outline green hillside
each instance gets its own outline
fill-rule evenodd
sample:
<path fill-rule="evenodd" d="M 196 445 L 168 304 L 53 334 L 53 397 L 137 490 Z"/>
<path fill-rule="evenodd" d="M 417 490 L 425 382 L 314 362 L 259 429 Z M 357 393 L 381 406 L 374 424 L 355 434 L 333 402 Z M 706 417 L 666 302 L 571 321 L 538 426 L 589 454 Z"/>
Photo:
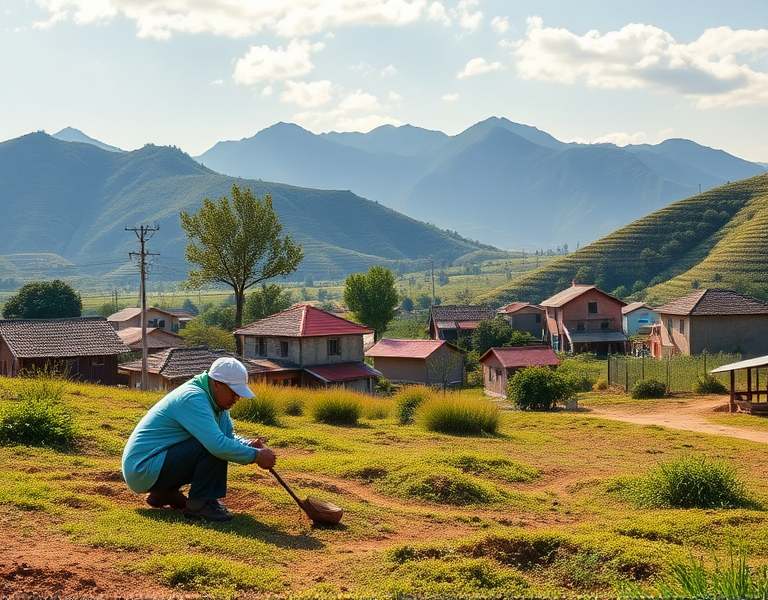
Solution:
<path fill-rule="evenodd" d="M 180 225 L 180 211 L 197 212 L 206 197 L 213 199 L 231 195 L 232 184 L 251 189 L 258 198 L 270 193 L 284 231 L 304 247 L 305 257 L 294 278 L 342 278 L 352 272 L 364 271 L 375 264 L 412 271 L 425 268 L 431 261 L 446 265 L 467 254 L 495 249 L 406 216 L 346 190 L 319 190 L 222 175 L 206 168 L 176 148 L 149 145 L 131 152 L 114 153 L 86 144 L 61 141 L 39 132 L 0 144 L 0 202 L 5 209 L 0 225 L 0 266 L 5 265 L 5 280 L 23 281 L 43 277 L 73 278 L 88 275 L 108 288 L 135 281 L 137 271 L 128 254 L 139 250 L 136 236 L 125 229 L 143 224 L 160 226 L 146 248 L 156 254 L 152 268 L 155 280 L 180 281 L 186 279 L 189 266 L 184 259 L 186 236 Z M 33 257 L 24 263 L 8 258 L 15 255 Z"/>
<path fill-rule="evenodd" d="M 624 286 L 630 299 L 642 299 L 651 304 L 659 304 L 685 294 L 698 287 L 726 287 L 761 298 L 768 298 L 768 175 L 762 175 L 723 186 L 675 203 L 616 231 L 585 247 L 526 274 L 479 298 L 479 302 L 495 305 L 516 301 L 539 302 L 570 285 L 575 277 L 582 283 L 594 284 L 610 293 Z"/>

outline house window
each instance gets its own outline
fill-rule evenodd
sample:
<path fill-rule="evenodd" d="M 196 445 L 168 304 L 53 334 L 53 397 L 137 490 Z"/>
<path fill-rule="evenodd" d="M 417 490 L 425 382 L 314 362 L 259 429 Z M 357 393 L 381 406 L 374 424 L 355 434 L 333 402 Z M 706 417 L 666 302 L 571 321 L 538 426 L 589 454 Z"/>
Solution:
<path fill-rule="evenodd" d="M 541 322 L 541 316 L 540 314 L 536 314 L 535 317 L 535 323 L 540 324 Z"/>
<path fill-rule="evenodd" d="M 266 344 L 266 340 L 263 338 L 259 338 L 258 341 L 258 356 L 264 357 L 267 356 Z"/>
<path fill-rule="evenodd" d="M 671 333 L 673 330 L 673 323 L 672 319 L 668 319 L 667 325 L 668 331 L 669 332 Z"/>
<path fill-rule="evenodd" d="M 602 321 L 600 326 L 601 330 L 608 330 L 609 328 L 609 322 L 605 321 L 603 323 Z"/>
<path fill-rule="evenodd" d="M 597 302 L 588 302 L 588 313 L 591 314 L 597 314 L 598 312 Z"/>
<path fill-rule="evenodd" d="M 340 346 L 340 339 L 328 339 L 328 355 L 341 355 Z"/>
<path fill-rule="evenodd" d="M 104 366 L 105 362 L 105 360 L 104 356 L 93 356 L 91 360 L 91 364 L 94 366 Z"/>
<path fill-rule="evenodd" d="M 281 353 L 281 357 L 288 357 L 289 353 L 289 343 L 286 341 L 281 341 L 280 345 Z"/>
<path fill-rule="evenodd" d="M 685 321 L 681 319 L 679 322 L 679 331 L 681 335 L 684 335 L 685 333 Z"/>
<path fill-rule="evenodd" d="M 78 367 L 78 359 L 68 359 L 66 362 L 66 369 L 67 375 L 73 377 L 77 376 L 79 372 Z"/>
<path fill-rule="evenodd" d="M 578 324 L 577 322 L 577 331 L 582 331 L 586 328 L 585 327 L 583 322 L 579 322 Z"/>

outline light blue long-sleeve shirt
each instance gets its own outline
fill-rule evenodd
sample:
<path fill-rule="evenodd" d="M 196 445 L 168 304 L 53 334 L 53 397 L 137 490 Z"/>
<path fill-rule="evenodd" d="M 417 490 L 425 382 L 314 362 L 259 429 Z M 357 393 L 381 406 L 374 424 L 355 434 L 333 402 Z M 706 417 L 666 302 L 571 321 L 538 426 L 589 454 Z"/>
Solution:
<path fill-rule="evenodd" d="M 130 436 L 123 453 L 122 468 L 125 480 L 131 490 L 137 493 L 147 492 L 157 480 L 169 447 L 194 437 L 213 455 L 229 462 L 248 464 L 254 462 L 259 450 L 245 444 L 249 440 L 237 441 L 229 411 L 220 409 L 215 403 L 211 392 L 207 372 L 199 375 L 172 391 L 154 405 L 140 421 Z"/>

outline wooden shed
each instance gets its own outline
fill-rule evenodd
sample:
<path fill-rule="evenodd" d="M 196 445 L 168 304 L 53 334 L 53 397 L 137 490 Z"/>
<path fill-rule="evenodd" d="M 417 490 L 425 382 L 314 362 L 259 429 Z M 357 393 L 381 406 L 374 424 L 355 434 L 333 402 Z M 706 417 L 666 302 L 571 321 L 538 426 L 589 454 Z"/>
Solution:
<path fill-rule="evenodd" d="M 764 378 L 764 389 L 760 389 L 760 376 L 759 369 L 768 367 L 768 355 L 740 361 L 721 366 L 710 371 L 713 374 L 729 372 L 730 380 L 730 412 L 744 412 L 752 414 L 768 414 L 768 376 Z M 745 371 L 746 380 L 740 387 L 736 375 L 738 371 Z"/>

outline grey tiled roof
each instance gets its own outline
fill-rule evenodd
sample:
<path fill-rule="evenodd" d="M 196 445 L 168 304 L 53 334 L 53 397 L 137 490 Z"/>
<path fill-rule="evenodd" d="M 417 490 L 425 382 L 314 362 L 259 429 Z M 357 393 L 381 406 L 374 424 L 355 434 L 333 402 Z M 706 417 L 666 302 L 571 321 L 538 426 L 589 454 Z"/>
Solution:
<path fill-rule="evenodd" d="M 214 350 L 203 346 L 191 348 L 172 348 L 152 354 L 147 357 L 147 370 L 151 373 L 159 374 L 170 380 L 187 379 L 207 370 L 215 360 L 221 357 L 235 356 L 231 353 L 221 350 Z M 235 357 L 244 364 L 250 376 L 270 370 L 252 362 Z M 132 371 L 140 371 L 142 367 L 142 360 L 138 360 L 120 365 L 121 369 Z"/>
<path fill-rule="evenodd" d="M 131 352 L 104 317 L 79 317 L 64 319 L 42 319 L 38 320 L 16 319 L 0 320 L 0 335 L 16 358 L 46 358 L 112 355 Z"/>
<path fill-rule="evenodd" d="M 496 312 L 492 308 L 484 306 L 473 306 L 448 305 L 444 306 L 431 306 L 431 317 L 435 322 L 478 321 L 492 319 L 496 316 Z"/>
<path fill-rule="evenodd" d="M 741 294 L 731 290 L 721 289 L 703 289 L 691 293 L 685 296 L 676 299 L 656 309 L 657 313 L 680 315 L 692 315 L 696 316 L 709 315 L 749 315 L 768 314 L 768 305 L 758 301 L 752 297 Z"/>

